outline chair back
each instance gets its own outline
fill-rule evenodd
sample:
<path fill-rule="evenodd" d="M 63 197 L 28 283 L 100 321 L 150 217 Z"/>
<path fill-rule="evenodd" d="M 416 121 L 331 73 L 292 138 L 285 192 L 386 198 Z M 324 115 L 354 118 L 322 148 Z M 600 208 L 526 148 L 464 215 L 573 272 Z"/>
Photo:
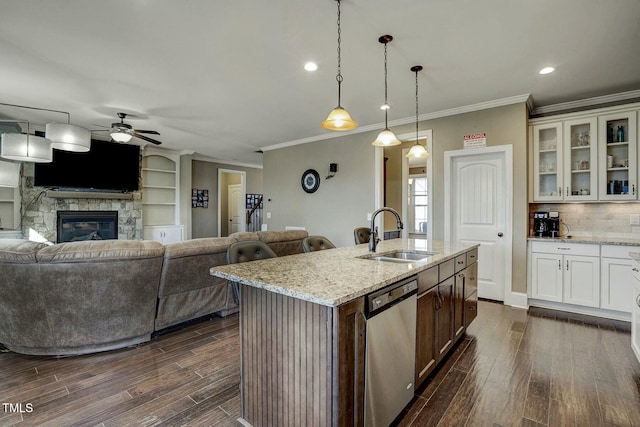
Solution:
<path fill-rule="evenodd" d="M 354 229 L 354 236 L 355 244 L 369 243 L 370 233 L 370 228 L 368 227 L 358 227 Z"/>
<path fill-rule="evenodd" d="M 264 242 L 259 240 L 244 240 L 230 244 L 227 251 L 227 263 L 232 264 L 253 261 L 263 259 L 276 258 L 277 256 L 273 250 Z"/>
<path fill-rule="evenodd" d="M 335 248 L 335 245 L 324 236 L 309 236 L 304 238 L 302 242 L 302 248 L 305 253 L 322 250 Z"/>

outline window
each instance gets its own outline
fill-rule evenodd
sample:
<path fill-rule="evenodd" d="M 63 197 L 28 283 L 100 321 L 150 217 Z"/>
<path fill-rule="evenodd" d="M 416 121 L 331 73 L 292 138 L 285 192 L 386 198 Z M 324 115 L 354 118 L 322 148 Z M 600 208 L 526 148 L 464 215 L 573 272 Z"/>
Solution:
<path fill-rule="evenodd" d="M 428 212 L 428 188 L 426 175 L 413 175 L 408 179 L 409 189 L 409 199 L 408 201 L 409 207 L 408 211 L 409 215 L 409 223 L 411 226 L 408 231 L 410 233 L 419 233 L 426 234 L 427 230 Z"/>

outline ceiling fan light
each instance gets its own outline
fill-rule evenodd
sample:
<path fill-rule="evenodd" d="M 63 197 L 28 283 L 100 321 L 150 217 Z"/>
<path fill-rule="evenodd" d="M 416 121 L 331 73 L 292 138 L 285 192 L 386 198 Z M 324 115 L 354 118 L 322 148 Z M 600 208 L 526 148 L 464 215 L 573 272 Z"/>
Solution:
<path fill-rule="evenodd" d="M 52 142 L 45 138 L 32 135 L 8 133 L 3 133 L 0 145 L 0 157 L 10 160 L 26 162 L 45 163 L 52 162 Z"/>
<path fill-rule="evenodd" d="M 50 123 L 46 124 L 45 131 L 46 138 L 52 141 L 52 147 L 61 150 L 75 152 L 89 152 L 91 145 L 91 140 L 90 131 L 81 127 L 69 124 Z"/>
<path fill-rule="evenodd" d="M 124 143 L 128 142 L 132 139 L 133 135 L 129 133 L 122 130 L 117 130 L 119 131 L 112 131 L 110 134 L 111 138 L 115 141 Z"/>
<path fill-rule="evenodd" d="M 411 158 L 425 158 L 429 156 L 430 155 L 427 150 L 423 146 L 418 143 L 415 144 L 410 150 L 407 154 L 406 157 Z"/>
<path fill-rule="evenodd" d="M 341 131 L 353 129 L 357 127 L 357 122 L 354 121 L 346 110 L 339 106 L 330 112 L 326 120 L 322 122 L 322 127 L 329 130 Z"/>
<path fill-rule="evenodd" d="M 390 129 L 386 128 L 378 134 L 376 140 L 371 145 L 378 146 L 391 146 L 400 145 L 401 143 Z"/>

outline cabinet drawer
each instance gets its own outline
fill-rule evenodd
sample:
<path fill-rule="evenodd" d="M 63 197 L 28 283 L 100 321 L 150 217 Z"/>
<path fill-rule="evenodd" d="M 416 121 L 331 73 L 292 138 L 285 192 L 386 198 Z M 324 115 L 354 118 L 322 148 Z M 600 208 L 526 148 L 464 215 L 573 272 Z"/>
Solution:
<path fill-rule="evenodd" d="M 451 259 L 439 264 L 439 282 L 441 282 L 450 277 L 455 273 L 454 268 L 455 263 L 455 259 Z"/>
<path fill-rule="evenodd" d="M 469 326 L 472 321 L 477 317 L 477 311 L 478 303 L 477 292 L 465 299 L 464 304 L 464 308 L 465 316 L 464 320 L 465 328 Z"/>
<path fill-rule="evenodd" d="M 423 271 L 418 274 L 418 294 L 421 294 L 426 291 L 437 285 L 439 281 L 438 266 L 435 266 Z"/>
<path fill-rule="evenodd" d="M 477 292 L 477 280 L 478 282 L 477 273 L 477 264 L 472 264 L 465 269 L 462 273 L 465 275 L 464 298 L 468 298 L 472 294 Z"/>
<path fill-rule="evenodd" d="M 477 260 L 478 252 L 478 248 L 476 248 L 466 253 L 466 265 L 469 266 L 476 262 Z"/>
<path fill-rule="evenodd" d="M 466 267 L 467 262 L 466 261 L 466 254 L 462 254 L 464 255 L 460 255 L 455 258 L 455 271 L 456 273 L 462 270 Z"/>
<path fill-rule="evenodd" d="M 623 259 L 631 259 L 628 252 L 640 252 L 640 247 L 636 246 L 607 245 L 601 245 L 601 256 L 603 257 Z"/>
<path fill-rule="evenodd" d="M 600 256 L 600 245 L 596 244 L 585 244 L 565 243 L 564 241 L 550 242 L 543 242 L 535 241 L 531 243 L 531 252 L 570 255 L 595 256 L 596 257 Z"/>

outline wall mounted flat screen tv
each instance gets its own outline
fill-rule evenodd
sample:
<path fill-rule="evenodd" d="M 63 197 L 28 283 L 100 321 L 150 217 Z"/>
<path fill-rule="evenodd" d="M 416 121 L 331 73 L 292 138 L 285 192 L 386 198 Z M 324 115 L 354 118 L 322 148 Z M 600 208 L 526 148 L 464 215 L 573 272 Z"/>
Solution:
<path fill-rule="evenodd" d="M 91 139 L 91 151 L 80 153 L 53 149 L 53 161 L 49 163 L 35 163 L 34 186 L 62 189 L 75 189 L 120 192 L 130 192 L 139 190 L 140 152 L 140 147 L 136 145 L 124 144 Z"/>

